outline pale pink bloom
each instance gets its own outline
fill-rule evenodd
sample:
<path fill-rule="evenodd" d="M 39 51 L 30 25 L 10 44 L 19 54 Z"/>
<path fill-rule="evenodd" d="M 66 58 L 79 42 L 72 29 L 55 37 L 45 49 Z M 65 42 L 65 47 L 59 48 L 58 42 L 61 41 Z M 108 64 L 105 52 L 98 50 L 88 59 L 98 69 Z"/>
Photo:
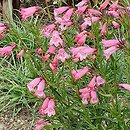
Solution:
<path fill-rule="evenodd" d="M 86 31 L 82 32 L 77 35 L 76 34 L 75 41 L 76 41 L 78 46 L 81 46 L 85 43 L 86 39 L 87 34 L 86 36 L 85 32 Z"/>
<path fill-rule="evenodd" d="M 72 75 L 75 80 L 78 80 L 82 77 L 89 72 L 89 68 L 87 66 L 82 69 L 76 70 L 77 71 L 73 70 L 71 71 Z"/>
<path fill-rule="evenodd" d="M 0 39 L 4 38 L 6 34 L 5 33 L 1 33 L 0 35 Z"/>
<path fill-rule="evenodd" d="M 90 59 L 93 63 L 94 59 L 95 61 L 96 55 L 92 55 Z"/>
<path fill-rule="evenodd" d="M 122 87 L 130 91 L 130 85 L 128 84 L 118 84 L 119 87 Z"/>
<path fill-rule="evenodd" d="M 105 0 L 100 6 L 100 10 L 102 10 L 106 8 L 110 1 L 111 0 Z"/>
<path fill-rule="evenodd" d="M 3 26 L 0 26 L 0 34 L 4 32 L 7 28 L 4 24 Z"/>
<path fill-rule="evenodd" d="M 49 117 L 53 115 L 54 117 L 55 113 L 55 109 L 53 108 L 55 108 L 55 104 L 53 99 L 50 99 L 48 105 L 49 106 L 45 109 L 44 113 L 45 111 L 45 115 L 46 113 Z"/>
<path fill-rule="evenodd" d="M 49 25 L 44 27 L 43 34 L 42 32 L 43 36 L 44 36 L 48 38 L 49 38 L 56 25 L 55 24 L 51 24 Z"/>
<path fill-rule="evenodd" d="M 99 77 L 96 77 L 96 85 L 97 87 L 101 85 L 104 85 L 106 83 L 106 79 L 105 81 L 101 76 L 97 76 Z"/>
<path fill-rule="evenodd" d="M 50 40 L 49 44 L 51 45 L 55 45 L 57 47 L 61 45 L 62 47 L 63 45 L 63 40 L 61 39 L 58 31 L 54 30 L 52 34 L 52 38 Z"/>
<path fill-rule="evenodd" d="M 117 6 L 118 2 L 118 0 L 116 0 L 109 8 L 109 10 L 115 10 Z"/>
<path fill-rule="evenodd" d="M 121 43 L 120 42 L 119 40 L 111 39 L 113 40 L 108 40 L 102 39 L 102 41 L 101 41 L 103 44 L 104 48 L 114 46 L 116 46 Z"/>
<path fill-rule="evenodd" d="M 94 92 L 92 89 L 91 94 L 90 104 L 96 104 L 100 101 L 99 100 L 95 91 Z"/>
<path fill-rule="evenodd" d="M 129 13 L 130 11 L 130 6 L 126 8 L 128 9 Z"/>
<path fill-rule="evenodd" d="M 65 14 L 62 16 L 62 20 L 67 22 L 71 20 L 70 19 L 72 15 L 74 9 L 72 8 L 68 10 L 67 10 Z"/>
<path fill-rule="evenodd" d="M 60 48 L 57 55 L 59 60 L 60 59 L 62 62 L 65 62 L 65 60 L 70 58 L 70 55 L 66 53 L 64 49 L 62 47 L 61 50 Z"/>
<path fill-rule="evenodd" d="M 33 16 L 34 13 L 40 9 L 38 6 L 31 6 L 33 7 L 26 8 L 22 8 L 20 14 L 21 12 L 22 19 L 21 20 L 23 21 L 27 18 L 31 16 Z"/>
<path fill-rule="evenodd" d="M 35 52 L 39 54 L 42 54 L 43 52 L 42 48 L 37 48 Z"/>
<path fill-rule="evenodd" d="M 5 46 L 7 47 L 0 48 L 0 56 L 10 56 L 12 51 L 16 46 L 16 45 L 17 44 L 13 43 L 9 46 Z"/>
<path fill-rule="evenodd" d="M 115 46 L 113 46 L 103 51 L 104 55 L 106 58 L 108 60 L 112 54 L 116 52 L 116 51 L 120 49 Z"/>
<path fill-rule="evenodd" d="M 48 96 L 44 101 L 42 105 L 39 110 L 39 113 L 43 115 L 45 114 L 45 110 L 48 106 L 49 100 L 50 100 Z"/>
<path fill-rule="evenodd" d="M 42 124 L 37 124 L 34 130 L 43 130 L 44 126 L 46 125 Z"/>
<path fill-rule="evenodd" d="M 84 23 L 80 25 L 80 29 L 82 30 L 86 29 L 87 26 L 91 26 L 92 24 L 93 23 L 98 21 L 102 18 L 98 17 L 88 17 L 84 19 L 85 22 Z"/>
<path fill-rule="evenodd" d="M 71 47 L 70 50 L 70 51 L 73 55 L 74 59 L 76 58 L 77 59 L 78 58 L 81 62 L 84 58 L 85 60 L 87 56 L 91 54 L 95 51 L 97 50 L 94 48 L 92 48 L 88 46 L 82 46 L 80 47 L 75 48 Z"/>
<path fill-rule="evenodd" d="M 36 91 L 35 89 L 35 94 L 33 94 L 39 98 L 45 98 L 46 96 L 44 92 L 45 84 L 45 80 L 43 78 L 38 85 Z"/>
<path fill-rule="evenodd" d="M 50 67 L 55 74 L 57 71 L 58 58 L 58 56 L 56 54 L 52 62 L 52 63 L 49 64 Z"/>
<path fill-rule="evenodd" d="M 77 4 L 76 7 L 81 7 L 85 5 L 88 1 L 89 0 L 83 0 Z"/>
<path fill-rule="evenodd" d="M 88 6 L 81 6 L 83 7 L 78 7 L 77 13 L 80 14 L 84 13 L 87 7 Z"/>
<path fill-rule="evenodd" d="M 56 8 L 54 10 L 54 17 L 56 17 L 60 14 L 64 13 L 69 7 L 67 6 L 62 6 L 64 7 Z"/>
<path fill-rule="evenodd" d="M 105 35 L 106 34 L 106 30 L 107 22 L 105 22 L 102 27 L 102 29 L 100 33 L 102 34 L 100 35 Z"/>
<path fill-rule="evenodd" d="M 36 125 L 35 130 L 41 130 L 45 127 L 44 126 L 49 124 L 49 122 L 48 121 L 44 121 L 42 118 L 36 121 Z"/>
<path fill-rule="evenodd" d="M 46 61 L 51 55 L 52 54 L 56 51 L 57 48 L 53 46 L 50 46 L 46 53 L 44 54 L 46 55 L 41 58 L 43 59 L 41 60 Z"/>
<path fill-rule="evenodd" d="M 120 28 L 120 26 L 117 22 L 113 21 L 112 22 L 113 26 L 116 28 Z"/>
<path fill-rule="evenodd" d="M 102 13 L 100 11 L 92 9 L 88 9 L 88 10 L 87 14 L 88 13 L 91 15 L 102 15 Z"/>
<path fill-rule="evenodd" d="M 113 10 L 114 11 L 108 11 L 107 14 L 115 17 L 118 18 L 120 17 L 120 15 L 117 11 Z"/>
<path fill-rule="evenodd" d="M 62 31 L 66 30 L 68 26 L 72 25 L 74 23 L 70 21 L 64 22 L 66 21 L 62 21 L 61 23 L 60 21 L 60 26 L 59 27 L 61 30 Z"/>
<path fill-rule="evenodd" d="M 41 77 L 40 77 L 33 79 L 29 84 L 28 82 L 27 86 L 30 92 L 35 92 L 35 89 L 34 88 L 38 85 L 41 80 Z"/>
<path fill-rule="evenodd" d="M 89 104 L 88 103 L 88 99 L 86 98 L 82 98 L 82 103 L 85 105 Z"/>
<path fill-rule="evenodd" d="M 22 50 L 17 54 L 17 58 L 21 58 L 24 52 L 24 50 Z"/>

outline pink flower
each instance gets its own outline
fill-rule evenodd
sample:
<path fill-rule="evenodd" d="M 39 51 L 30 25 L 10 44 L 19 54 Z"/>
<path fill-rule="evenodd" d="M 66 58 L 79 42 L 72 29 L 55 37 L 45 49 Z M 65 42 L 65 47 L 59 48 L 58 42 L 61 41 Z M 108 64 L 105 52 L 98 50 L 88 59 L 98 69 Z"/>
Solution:
<path fill-rule="evenodd" d="M 115 17 L 118 18 L 120 17 L 120 15 L 117 11 L 113 10 L 114 11 L 108 11 L 107 14 Z"/>
<path fill-rule="evenodd" d="M 91 14 L 89 15 L 94 15 L 92 14 L 97 15 L 102 15 L 102 13 L 100 11 L 92 9 L 88 9 L 88 11 L 87 13 Z"/>
<path fill-rule="evenodd" d="M 118 84 L 119 87 L 122 87 L 130 91 L 130 85 L 128 84 Z"/>
<path fill-rule="evenodd" d="M 77 41 L 77 45 L 80 46 L 81 46 L 85 43 L 86 39 L 87 34 L 86 36 L 85 32 L 86 31 L 82 32 L 77 35 L 76 34 L 75 41 Z"/>
<path fill-rule="evenodd" d="M 81 6 L 83 7 L 78 7 L 77 13 L 80 14 L 84 13 L 87 7 L 88 6 Z"/>
<path fill-rule="evenodd" d="M 43 52 L 42 48 L 37 48 L 35 52 L 39 54 L 42 54 Z"/>
<path fill-rule="evenodd" d="M 56 17 L 60 14 L 64 13 L 69 7 L 65 6 L 62 7 L 58 8 L 55 8 L 54 11 L 54 17 Z"/>
<path fill-rule="evenodd" d="M 43 59 L 41 60 L 46 61 L 51 55 L 52 54 L 56 51 L 57 48 L 53 46 L 50 46 L 46 53 L 44 54 L 46 55 L 41 58 Z"/>
<path fill-rule="evenodd" d="M 35 92 L 34 86 L 35 88 L 39 83 L 41 81 L 41 77 L 37 77 L 39 78 L 36 78 L 29 83 L 28 82 L 27 86 L 30 92 Z"/>
<path fill-rule="evenodd" d="M 6 34 L 5 33 L 1 33 L 0 35 L 0 39 L 4 38 Z"/>
<path fill-rule="evenodd" d="M 105 22 L 102 27 L 101 34 L 101 35 L 105 35 L 106 34 L 106 30 L 107 22 Z"/>
<path fill-rule="evenodd" d="M 45 115 L 46 113 L 49 117 L 53 115 L 54 117 L 55 113 L 55 109 L 54 111 L 55 105 L 54 100 L 52 99 L 50 99 L 48 105 L 48 106 L 45 110 Z"/>
<path fill-rule="evenodd" d="M 48 121 L 44 121 L 42 118 L 36 121 L 36 125 L 35 130 L 42 130 L 44 127 L 45 126 L 49 124 L 49 122 Z"/>
<path fill-rule="evenodd" d="M 103 43 L 104 48 L 114 46 L 116 46 L 121 43 L 119 42 L 121 41 L 113 39 L 111 40 L 107 40 L 103 39 L 101 42 Z"/>
<path fill-rule="evenodd" d="M 113 26 L 116 28 L 120 28 L 120 26 L 117 22 L 113 21 L 112 22 Z"/>
<path fill-rule="evenodd" d="M 104 55 L 106 58 L 108 60 L 112 54 L 116 52 L 119 48 L 115 47 L 117 46 L 113 46 L 103 51 L 104 53 Z"/>
<path fill-rule="evenodd" d="M 106 83 L 106 82 L 101 76 L 97 76 L 99 77 L 96 77 L 96 85 L 97 87 Z"/>
<path fill-rule="evenodd" d="M 7 28 L 7 26 L 5 24 L 1 23 L 0 24 L 0 34 L 4 32 Z"/>
<path fill-rule="evenodd" d="M 36 124 L 35 130 L 42 130 L 43 129 L 45 125 L 43 124 L 38 124 L 37 126 Z"/>
<path fill-rule="evenodd" d="M 49 64 L 50 67 L 55 74 L 57 71 L 58 58 L 58 56 L 56 54 L 52 62 L 52 63 Z"/>
<path fill-rule="evenodd" d="M 45 110 L 48 106 L 49 100 L 50 100 L 48 96 L 44 101 L 40 109 L 39 108 L 39 113 L 43 115 L 45 114 Z"/>
<path fill-rule="evenodd" d="M 110 0 L 105 0 L 100 6 L 100 10 L 102 10 L 106 8 L 109 3 Z"/>
<path fill-rule="evenodd" d="M 70 55 L 66 53 L 64 49 L 62 47 L 60 50 L 59 48 L 58 55 L 57 54 L 58 58 L 59 59 L 63 62 L 65 62 L 65 60 L 70 58 Z"/>
<path fill-rule="evenodd" d="M 45 84 L 45 80 L 43 78 L 38 85 L 37 89 L 35 90 L 35 94 L 33 94 L 39 98 L 45 98 L 46 96 L 44 92 Z"/>
<path fill-rule="evenodd" d="M 85 5 L 88 1 L 89 0 L 83 0 L 77 4 L 76 7 L 81 7 Z"/>
<path fill-rule="evenodd" d="M 47 114 L 49 117 L 53 115 L 55 115 L 55 109 L 54 111 L 55 105 L 54 100 L 52 99 L 46 98 L 43 103 L 40 109 L 39 108 L 39 113 L 43 115 Z"/>
<path fill-rule="evenodd" d="M 6 47 L 0 48 L 0 56 L 10 56 L 12 51 L 16 46 L 15 42 L 14 44 L 13 42 L 11 45 Z"/>
<path fill-rule="evenodd" d="M 62 17 L 62 20 L 67 22 L 71 20 L 70 19 L 72 15 L 74 9 L 72 8 L 68 10 L 67 11 Z"/>
<path fill-rule="evenodd" d="M 42 34 L 44 34 L 42 35 L 46 37 L 49 38 L 56 25 L 54 24 L 50 24 L 52 25 L 45 26 Z"/>
<path fill-rule="evenodd" d="M 71 71 L 72 75 L 75 80 L 78 80 L 86 74 L 88 73 L 89 69 L 87 66 L 82 69 L 76 70 L 77 71 L 73 70 Z"/>
<path fill-rule="evenodd" d="M 50 40 L 49 44 L 51 45 L 55 45 L 57 47 L 61 45 L 62 47 L 63 45 L 64 44 L 62 39 L 61 39 L 58 31 L 54 30 L 52 34 L 52 38 Z"/>
<path fill-rule="evenodd" d="M 117 6 L 118 2 L 118 0 L 114 2 L 109 8 L 109 10 L 115 10 Z"/>
<path fill-rule="evenodd" d="M 94 48 L 92 48 L 88 46 L 82 46 L 80 47 L 75 48 L 71 47 L 70 50 L 70 51 L 73 55 L 74 59 L 73 58 L 74 62 L 76 58 L 77 60 L 76 61 L 80 60 L 81 62 L 84 58 L 85 60 L 87 56 L 91 54 L 95 51 L 97 50 Z"/>
<path fill-rule="evenodd" d="M 21 20 L 23 21 L 27 18 L 31 16 L 37 11 L 40 9 L 38 6 L 31 6 L 33 7 L 26 8 L 22 8 L 21 11 L 22 19 Z"/>
<path fill-rule="evenodd" d="M 80 29 L 82 30 L 86 29 L 87 26 L 91 26 L 92 24 L 93 23 L 98 21 L 102 18 L 98 17 L 88 17 L 84 19 L 85 22 L 84 23 L 80 25 Z"/>
<path fill-rule="evenodd" d="M 99 100 L 95 91 L 92 90 L 91 93 L 90 91 L 91 95 L 90 104 L 96 104 L 100 101 Z"/>
<path fill-rule="evenodd" d="M 21 58 L 24 52 L 24 50 L 22 50 L 17 54 L 17 58 Z"/>

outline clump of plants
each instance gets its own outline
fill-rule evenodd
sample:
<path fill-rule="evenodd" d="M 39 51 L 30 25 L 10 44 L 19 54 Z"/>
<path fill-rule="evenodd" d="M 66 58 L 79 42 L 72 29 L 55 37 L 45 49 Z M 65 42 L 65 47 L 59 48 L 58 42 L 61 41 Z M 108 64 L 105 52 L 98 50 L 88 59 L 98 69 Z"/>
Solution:
<path fill-rule="evenodd" d="M 130 128 L 130 121 L 129 117 L 130 113 L 129 101 L 130 97 L 130 48 L 129 41 L 130 43 L 130 11 L 129 2 L 123 1 L 114 1 L 106 0 L 102 2 L 93 1 L 93 7 L 89 0 L 83 0 L 74 7 L 66 6 L 55 8 L 53 14 L 52 13 L 53 18 L 49 17 L 47 22 L 43 25 L 42 17 L 44 20 L 44 14 L 45 10 L 40 7 L 36 6 L 21 9 L 22 20 L 17 23 L 11 23 L 7 25 L 0 23 L 0 35 L 1 39 L 0 43 L 1 45 L 0 49 L 1 65 L 1 76 L 4 75 L 4 79 L 0 77 L 1 82 L 1 97 L 0 102 L 5 103 L 2 99 L 5 95 L 8 97 L 6 102 L 10 100 L 8 107 L 2 106 L 2 110 L 9 107 L 9 105 L 15 107 L 17 104 L 32 107 L 39 116 L 40 118 L 36 123 L 36 130 L 49 129 L 59 129 L 59 128 L 67 130 L 102 130 L 109 129 L 113 130 L 122 129 L 126 130 Z"/>

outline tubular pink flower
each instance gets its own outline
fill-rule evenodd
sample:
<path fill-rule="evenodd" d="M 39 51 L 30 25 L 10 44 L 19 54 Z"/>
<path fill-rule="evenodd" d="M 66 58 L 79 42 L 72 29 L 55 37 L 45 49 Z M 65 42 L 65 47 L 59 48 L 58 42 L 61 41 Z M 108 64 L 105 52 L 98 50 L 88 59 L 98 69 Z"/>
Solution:
<path fill-rule="evenodd" d="M 13 42 L 11 45 L 6 47 L 0 48 L 0 56 L 10 56 L 12 51 L 16 46 L 15 42 L 14 44 Z"/>
<path fill-rule="evenodd" d="M 116 28 L 120 28 L 120 26 L 117 22 L 113 21 L 112 20 L 112 25 Z"/>
<path fill-rule="evenodd" d="M 70 55 L 66 53 L 64 49 L 62 47 L 61 50 L 60 48 L 57 55 L 59 60 L 60 59 L 62 62 L 65 62 L 65 60 L 70 58 Z"/>
<path fill-rule="evenodd" d="M 117 6 L 119 0 L 116 0 L 109 8 L 109 10 L 115 10 Z"/>
<path fill-rule="evenodd" d="M 94 92 L 92 89 L 91 94 L 90 104 L 96 104 L 100 101 L 99 100 L 95 91 Z"/>
<path fill-rule="evenodd" d="M 71 47 L 70 50 L 70 51 L 73 55 L 74 59 L 76 58 L 77 59 L 78 58 L 81 62 L 84 58 L 85 60 L 87 56 L 91 54 L 95 51 L 97 50 L 94 48 L 92 48 L 88 46 L 82 46 L 80 47 L 75 48 Z"/>
<path fill-rule="evenodd" d="M 58 31 L 54 30 L 52 34 L 52 38 L 50 40 L 49 44 L 51 45 L 55 45 L 57 48 L 59 45 L 63 46 L 63 44 L 64 44 L 62 39 L 61 39 Z"/>
<path fill-rule="evenodd" d="M 43 124 L 40 124 L 36 125 L 36 126 L 34 130 L 42 130 L 43 129 L 45 125 Z"/>
<path fill-rule="evenodd" d="M 81 7 L 85 5 L 88 1 L 89 0 L 83 0 L 77 4 L 76 7 Z"/>
<path fill-rule="evenodd" d="M 55 109 L 54 111 L 55 105 L 54 100 L 52 99 L 50 99 L 48 105 L 49 106 L 45 109 L 44 113 L 45 111 L 45 115 L 46 113 L 49 117 L 53 115 L 54 117 L 55 113 Z"/>
<path fill-rule="evenodd" d="M 49 25 L 44 27 L 43 34 L 42 32 L 43 36 L 44 36 L 48 38 L 49 38 L 56 25 L 55 24 L 51 24 Z"/>
<path fill-rule="evenodd" d="M 64 7 L 56 8 L 54 10 L 54 17 L 56 17 L 60 14 L 64 13 L 69 7 L 67 6 L 62 6 Z"/>
<path fill-rule="evenodd" d="M 104 48 L 114 46 L 116 46 L 121 43 L 119 42 L 121 41 L 113 39 L 109 40 L 102 39 L 102 41 L 101 41 L 103 44 Z"/>
<path fill-rule="evenodd" d="M 87 14 L 88 13 L 91 15 L 102 15 L 102 13 L 100 11 L 92 9 L 88 9 L 88 10 Z"/>
<path fill-rule="evenodd" d="M 35 92 L 34 87 L 36 87 L 39 83 L 41 81 L 41 77 L 37 77 L 39 78 L 36 78 L 29 83 L 28 82 L 27 86 L 30 92 Z"/>
<path fill-rule="evenodd" d="M 49 100 L 50 100 L 48 96 L 44 101 L 40 109 L 39 108 L 39 113 L 43 115 L 45 114 L 45 110 L 48 106 Z"/>
<path fill-rule="evenodd" d="M 105 35 L 106 34 L 106 30 L 107 22 L 105 22 L 102 27 L 101 34 L 101 35 Z"/>
<path fill-rule="evenodd" d="M 83 7 L 78 7 L 77 13 L 79 14 L 83 14 L 85 11 L 87 7 L 88 6 L 81 6 Z"/>
<path fill-rule="evenodd" d="M 17 58 L 21 58 L 24 52 L 24 50 L 22 50 L 17 54 Z"/>
<path fill-rule="evenodd" d="M 110 1 L 111 0 L 105 0 L 100 6 L 100 10 L 102 10 L 106 8 Z"/>
<path fill-rule="evenodd" d="M 130 85 L 128 84 L 118 84 L 119 87 L 122 87 L 130 91 Z"/>
<path fill-rule="evenodd" d="M 105 58 L 106 56 L 106 60 L 108 60 L 112 54 L 116 52 L 116 51 L 120 49 L 115 46 L 113 46 L 103 51 L 104 53 Z"/>
<path fill-rule="evenodd" d="M 43 52 L 42 48 L 37 48 L 35 52 L 39 54 L 43 54 Z"/>
<path fill-rule="evenodd" d="M 97 76 L 99 77 L 96 77 L 96 85 L 97 87 L 101 85 L 104 85 L 106 83 L 106 79 L 105 81 L 101 76 Z"/>
<path fill-rule="evenodd" d="M 45 84 L 45 80 L 43 78 L 38 85 L 37 90 L 35 90 L 35 94 L 33 94 L 39 98 L 45 98 L 46 96 L 44 92 Z"/>
<path fill-rule="evenodd" d="M 117 18 L 121 17 L 120 16 L 120 15 L 117 11 L 113 10 L 114 11 L 108 11 L 107 14 Z"/>
<path fill-rule="evenodd" d="M 87 66 L 82 69 L 76 70 L 78 71 L 73 70 L 71 71 L 72 75 L 75 80 L 78 80 L 86 74 L 88 73 L 89 69 Z"/>
<path fill-rule="evenodd" d="M 91 80 L 89 84 L 88 83 L 88 87 L 90 90 L 94 90 L 94 87 L 96 83 L 96 76 L 94 76 Z"/>
<path fill-rule="evenodd" d="M 27 18 L 31 16 L 37 11 L 40 9 L 38 6 L 31 6 L 33 7 L 26 8 L 22 8 L 20 12 L 22 17 L 21 21 L 22 20 L 23 21 Z"/>
<path fill-rule="evenodd" d="M 67 10 L 65 14 L 62 16 L 62 20 L 66 22 L 70 21 L 70 19 L 72 15 L 74 9 L 72 8 L 68 10 Z"/>

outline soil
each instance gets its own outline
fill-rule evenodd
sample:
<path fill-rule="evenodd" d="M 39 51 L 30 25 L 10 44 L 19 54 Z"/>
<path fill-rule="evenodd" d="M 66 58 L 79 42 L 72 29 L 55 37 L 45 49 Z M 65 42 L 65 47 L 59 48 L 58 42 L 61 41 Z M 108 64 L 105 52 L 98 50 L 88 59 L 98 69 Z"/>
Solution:
<path fill-rule="evenodd" d="M 0 130 L 34 130 L 34 123 L 32 117 L 32 115 L 28 114 L 30 113 L 25 110 L 20 111 L 14 118 L 13 113 L 13 111 L 9 110 L 10 111 L 5 111 L 0 113 Z"/>

